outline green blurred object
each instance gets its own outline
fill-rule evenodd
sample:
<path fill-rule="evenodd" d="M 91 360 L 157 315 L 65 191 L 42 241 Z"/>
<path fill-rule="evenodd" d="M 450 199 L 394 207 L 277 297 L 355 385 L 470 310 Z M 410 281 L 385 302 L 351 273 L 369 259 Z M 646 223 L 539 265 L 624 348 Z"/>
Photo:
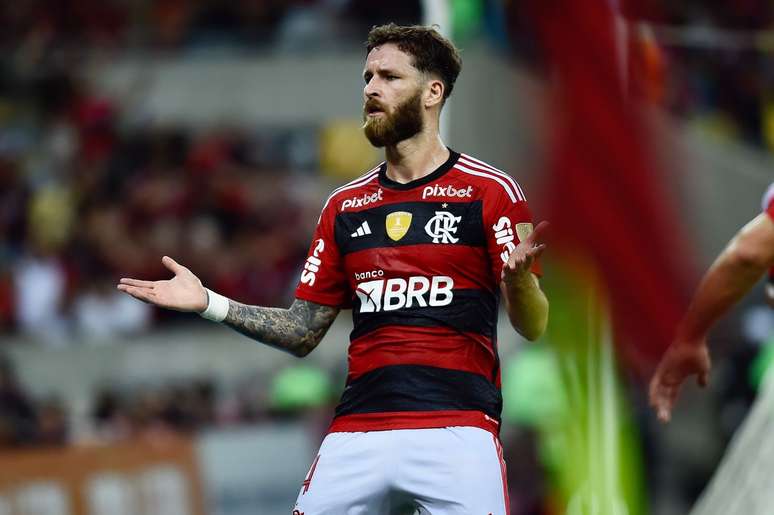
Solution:
<path fill-rule="evenodd" d="M 566 415 L 567 409 L 564 388 L 560 378 L 560 372 L 557 357 L 553 350 L 544 344 L 535 344 L 525 348 L 517 353 L 517 355 L 505 364 L 503 374 L 502 394 L 504 403 L 503 418 L 509 422 L 529 426 L 548 428 Z"/>
<path fill-rule="evenodd" d="M 481 26 L 484 14 L 484 4 L 482 0 L 451 0 L 452 14 L 452 34 L 456 44 L 463 43 L 469 38 L 477 33 Z"/>
<path fill-rule="evenodd" d="M 280 371 L 274 378 L 270 389 L 269 404 L 273 410 L 282 411 L 293 411 L 323 406 L 329 402 L 333 392 L 331 382 L 326 372 L 321 369 L 309 366 L 294 366 Z"/>
<path fill-rule="evenodd" d="M 607 307 L 594 274 L 582 266 L 565 264 L 561 267 L 545 263 L 544 287 L 551 304 L 551 317 L 543 344 L 528 348 L 507 365 L 503 390 L 506 419 L 535 427 L 539 436 L 539 454 L 546 469 L 559 511 L 568 515 L 644 515 L 647 511 L 640 445 L 636 426 L 632 418 L 617 367 Z M 507 377 L 517 374 L 524 376 L 519 378 Z"/>
<path fill-rule="evenodd" d="M 771 368 L 772 362 L 774 362 L 774 337 L 770 337 L 762 346 L 760 350 L 750 366 L 748 373 L 748 379 L 750 384 L 755 390 L 759 390 L 767 374 Z"/>

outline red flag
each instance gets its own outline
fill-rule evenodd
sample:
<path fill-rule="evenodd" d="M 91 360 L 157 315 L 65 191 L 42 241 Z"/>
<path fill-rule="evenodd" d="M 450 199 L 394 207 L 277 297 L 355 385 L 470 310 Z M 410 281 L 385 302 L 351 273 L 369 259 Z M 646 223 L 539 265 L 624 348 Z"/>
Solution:
<path fill-rule="evenodd" d="M 576 0 L 538 1 L 534 2 L 532 12 L 542 49 L 551 69 L 553 100 L 554 143 L 550 150 L 550 163 L 544 192 L 555 239 L 554 254 L 577 255 L 592 263 L 607 290 L 619 342 L 633 345 L 623 351 L 628 355 L 641 355 L 654 362 L 671 341 L 675 327 L 686 306 L 690 282 L 686 239 L 680 218 L 653 157 L 650 138 L 639 107 L 640 100 L 627 95 L 626 91 L 649 91 L 642 84 L 622 82 L 625 75 L 630 82 L 643 79 L 625 69 L 627 45 L 620 44 L 617 22 L 613 12 L 605 3 Z"/>

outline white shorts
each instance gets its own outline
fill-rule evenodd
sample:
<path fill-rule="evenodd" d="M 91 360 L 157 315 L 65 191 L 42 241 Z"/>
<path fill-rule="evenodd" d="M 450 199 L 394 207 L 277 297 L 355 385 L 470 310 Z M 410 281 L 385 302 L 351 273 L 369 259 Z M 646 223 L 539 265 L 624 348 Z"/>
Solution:
<path fill-rule="evenodd" d="M 292 515 L 507 515 L 509 511 L 504 461 L 499 440 L 490 432 L 476 427 L 449 427 L 443 428 L 330 433 L 326 437 L 303 483 Z"/>

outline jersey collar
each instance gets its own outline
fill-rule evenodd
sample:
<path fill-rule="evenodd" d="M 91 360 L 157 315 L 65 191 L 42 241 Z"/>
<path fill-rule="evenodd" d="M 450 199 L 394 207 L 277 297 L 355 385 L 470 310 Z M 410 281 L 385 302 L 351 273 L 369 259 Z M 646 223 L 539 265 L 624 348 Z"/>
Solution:
<path fill-rule="evenodd" d="M 392 189 L 399 190 L 408 190 L 416 187 L 421 186 L 436 180 L 441 177 L 452 168 L 459 158 L 460 154 L 449 148 L 450 154 L 447 160 L 435 170 L 428 175 L 406 183 L 400 183 L 389 178 L 386 174 L 387 165 L 386 161 L 379 167 L 379 182 L 381 186 Z"/>

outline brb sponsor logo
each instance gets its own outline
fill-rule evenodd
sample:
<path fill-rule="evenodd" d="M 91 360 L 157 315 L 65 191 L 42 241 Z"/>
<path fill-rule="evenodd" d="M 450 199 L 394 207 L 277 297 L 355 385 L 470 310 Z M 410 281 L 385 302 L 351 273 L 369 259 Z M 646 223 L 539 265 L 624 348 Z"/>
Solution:
<path fill-rule="evenodd" d="M 307 259 L 304 265 L 304 269 L 301 275 L 301 282 L 310 286 L 313 286 L 316 280 L 316 274 L 319 270 L 321 263 L 320 254 L 324 251 L 325 245 L 323 239 L 318 239 L 311 255 Z"/>
<path fill-rule="evenodd" d="M 342 212 L 348 208 L 358 208 L 366 206 L 370 204 L 378 202 L 383 199 L 383 190 L 380 188 L 378 191 L 372 194 L 364 194 L 364 195 L 347 199 L 342 203 L 341 208 Z"/>
<path fill-rule="evenodd" d="M 473 189 L 471 185 L 466 188 L 457 189 L 450 185 L 448 186 L 441 186 L 437 185 L 427 186 L 423 189 L 422 198 L 423 199 L 430 197 L 445 197 L 468 198 L 472 196 Z"/>
<path fill-rule="evenodd" d="M 402 308 L 421 307 L 441 307 L 452 303 L 454 282 L 452 278 L 447 276 L 435 276 L 431 277 L 413 276 L 407 279 L 401 278 L 380 279 L 359 283 L 355 292 L 360 300 L 360 313 L 372 313 L 398 310 Z"/>
<path fill-rule="evenodd" d="M 510 255 L 516 247 L 514 233 L 510 219 L 508 217 L 502 216 L 492 228 L 495 233 L 496 243 L 503 246 L 503 250 L 500 255 L 501 260 L 506 264 Z"/>

